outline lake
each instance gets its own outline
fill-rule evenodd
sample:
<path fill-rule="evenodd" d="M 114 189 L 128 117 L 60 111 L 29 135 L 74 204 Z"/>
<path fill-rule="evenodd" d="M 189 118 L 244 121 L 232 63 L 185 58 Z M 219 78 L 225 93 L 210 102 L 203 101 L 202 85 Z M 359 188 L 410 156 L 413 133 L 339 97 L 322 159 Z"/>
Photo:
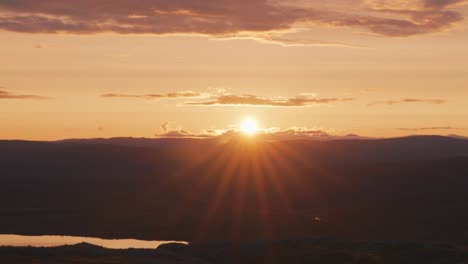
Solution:
<path fill-rule="evenodd" d="M 87 237 L 63 236 L 29 236 L 5 234 L 0 235 L 0 246 L 15 246 L 50 247 L 66 245 L 72 245 L 84 242 L 87 243 L 111 249 L 126 249 L 130 248 L 149 249 L 156 249 L 159 245 L 174 242 L 187 244 L 187 242 L 175 241 L 150 241 L 131 239 L 106 239 Z"/>

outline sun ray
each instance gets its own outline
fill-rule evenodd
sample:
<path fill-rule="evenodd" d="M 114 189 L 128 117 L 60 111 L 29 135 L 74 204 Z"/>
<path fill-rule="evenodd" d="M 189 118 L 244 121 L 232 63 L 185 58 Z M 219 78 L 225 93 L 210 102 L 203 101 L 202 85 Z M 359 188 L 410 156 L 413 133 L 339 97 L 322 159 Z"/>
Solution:
<path fill-rule="evenodd" d="M 227 194 L 226 192 L 233 182 L 233 179 L 238 168 L 240 163 L 239 156 L 236 149 L 236 146 L 228 146 L 235 149 L 231 152 L 232 148 L 226 151 L 227 159 L 223 162 L 224 167 L 220 168 L 220 170 L 214 171 L 211 173 L 219 175 L 216 176 L 221 178 L 215 187 L 214 195 L 211 198 L 211 202 L 208 206 L 205 215 L 203 215 L 200 227 L 197 231 L 197 238 L 202 238 L 204 234 L 209 227 L 220 208 L 224 200 L 223 200 Z"/>

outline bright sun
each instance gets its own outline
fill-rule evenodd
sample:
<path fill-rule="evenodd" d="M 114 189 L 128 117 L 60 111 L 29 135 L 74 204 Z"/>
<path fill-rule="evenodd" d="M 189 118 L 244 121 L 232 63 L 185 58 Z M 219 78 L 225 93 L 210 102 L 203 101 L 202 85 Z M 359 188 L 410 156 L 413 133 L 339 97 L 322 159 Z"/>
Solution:
<path fill-rule="evenodd" d="M 258 128 L 256 120 L 249 118 L 241 121 L 241 125 L 240 126 L 241 132 L 247 135 L 254 135 L 258 132 Z"/>

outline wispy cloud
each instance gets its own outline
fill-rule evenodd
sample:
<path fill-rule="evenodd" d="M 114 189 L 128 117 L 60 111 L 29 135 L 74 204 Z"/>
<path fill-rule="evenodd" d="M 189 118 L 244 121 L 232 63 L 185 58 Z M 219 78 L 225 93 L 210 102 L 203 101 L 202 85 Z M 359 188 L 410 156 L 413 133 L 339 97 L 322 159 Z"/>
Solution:
<path fill-rule="evenodd" d="M 101 97 L 106 98 L 142 99 L 147 100 L 180 99 L 191 99 L 191 101 L 184 102 L 179 105 L 186 106 L 239 106 L 262 107 L 305 107 L 317 105 L 324 105 L 343 102 L 348 102 L 354 100 L 354 98 L 348 97 L 337 97 L 319 98 L 312 94 L 300 94 L 294 97 L 287 98 L 281 97 L 262 97 L 250 94 L 238 95 L 226 93 L 223 91 L 216 93 L 203 93 L 191 91 L 180 91 L 180 92 L 145 94 L 108 93 L 106 94 L 102 94 Z"/>
<path fill-rule="evenodd" d="M 410 128 L 396 128 L 397 130 L 406 131 L 422 131 L 439 130 L 459 130 L 463 128 L 454 127 L 450 126 L 438 126 L 440 127 L 434 126 L 436 127 L 428 127 Z"/>
<path fill-rule="evenodd" d="M 201 93 L 196 92 L 192 91 L 179 91 L 181 92 L 176 92 L 157 94 L 130 94 L 116 93 L 112 93 L 102 94 L 101 97 L 108 98 L 129 98 L 138 99 L 153 100 L 168 99 L 189 98 L 194 98 L 203 97 L 203 94 Z"/>
<path fill-rule="evenodd" d="M 303 95 L 299 95 L 295 97 L 289 98 L 271 98 L 261 97 L 254 95 L 237 95 L 227 94 L 225 95 L 211 96 L 208 100 L 204 101 L 197 101 L 185 102 L 184 105 L 199 106 L 241 106 L 264 107 L 304 107 L 316 105 L 320 105 L 351 101 L 355 98 L 318 98 L 314 96 Z"/>
<path fill-rule="evenodd" d="M 261 33 L 255 33 L 253 36 L 252 33 L 241 33 L 225 36 L 219 36 L 211 38 L 218 41 L 241 40 L 252 40 L 260 42 L 274 44 L 279 45 L 285 47 L 291 47 L 320 46 L 329 46 L 355 48 L 362 48 L 366 49 L 370 47 L 351 43 L 332 41 L 327 41 L 316 39 L 307 38 L 294 36 L 288 36 L 288 33 L 280 32 L 271 32 L 263 34 Z"/>
<path fill-rule="evenodd" d="M 407 98 L 403 98 L 405 99 L 395 100 L 389 100 L 377 101 L 369 103 L 368 106 L 385 105 L 405 104 L 406 103 L 416 103 L 435 104 L 443 104 L 447 102 L 446 100 L 440 99 L 427 99 Z"/>
<path fill-rule="evenodd" d="M 62 33 L 85 34 L 112 32 L 123 34 L 201 34 L 211 36 L 234 36 L 248 32 L 262 39 L 262 33 L 292 30 L 299 27 L 323 26 L 328 27 L 349 27 L 362 29 L 384 36 L 409 36 L 437 32 L 450 27 L 463 19 L 461 13 L 447 9 L 465 2 L 465 0 L 417 0 L 399 1 L 377 0 L 330 0 L 328 6 L 319 1 L 304 1 L 252 0 L 248 1 L 230 0 L 201 0 L 197 1 L 175 0 L 152 0 L 94 1 L 90 0 L 72 1 L 41 0 L 40 6 L 36 0 L 0 0 L 0 29 L 18 32 L 39 33 Z M 291 44 L 293 40 L 277 38 L 277 41 Z M 299 39 L 299 44 L 304 41 Z"/>
<path fill-rule="evenodd" d="M 27 99 L 40 100 L 44 100 L 51 99 L 50 97 L 40 96 L 41 95 L 26 94 L 12 93 L 4 90 L 0 90 L 0 99 Z"/>

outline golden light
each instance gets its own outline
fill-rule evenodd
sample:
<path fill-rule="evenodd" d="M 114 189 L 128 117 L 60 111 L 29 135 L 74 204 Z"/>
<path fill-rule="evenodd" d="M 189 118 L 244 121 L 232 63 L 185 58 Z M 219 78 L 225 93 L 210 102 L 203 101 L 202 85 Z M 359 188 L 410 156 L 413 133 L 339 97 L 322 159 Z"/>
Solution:
<path fill-rule="evenodd" d="M 242 133 L 246 134 L 247 135 L 254 135 L 258 132 L 258 128 L 256 120 L 249 118 L 241 121 L 240 129 Z"/>

